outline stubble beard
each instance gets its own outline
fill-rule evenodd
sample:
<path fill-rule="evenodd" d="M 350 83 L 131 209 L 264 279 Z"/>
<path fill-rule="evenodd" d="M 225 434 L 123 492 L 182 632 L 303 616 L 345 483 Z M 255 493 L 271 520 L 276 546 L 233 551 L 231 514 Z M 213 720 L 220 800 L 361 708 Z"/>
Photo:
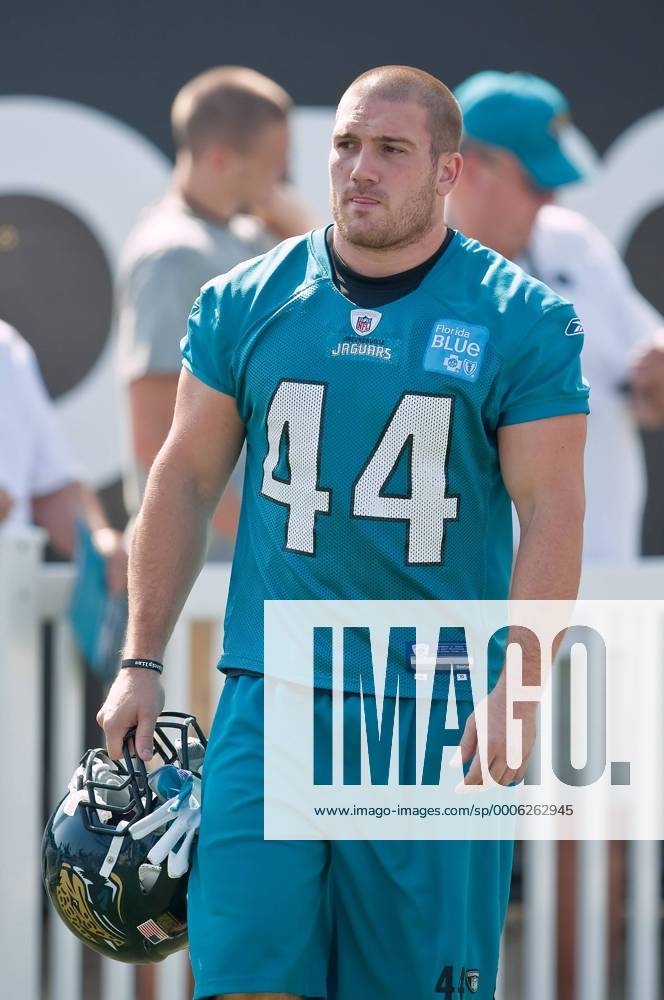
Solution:
<path fill-rule="evenodd" d="M 371 222 L 355 221 L 349 220 L 345 211 L 346 206 L 339 197 L 332 195 L 332 213 L 335 224 L 343 238 L 349 243 L 360 248 L 392 251 L 412 245 L 424 237 L 436 223 L 434 211 L 436 194 L 432 175 L 428 177 L 417 192 L 410 196 L 397 212 L 385 214 L 382 219 Z M 370 197 L 371 193 L 367 190 L 366 194 Z"/>

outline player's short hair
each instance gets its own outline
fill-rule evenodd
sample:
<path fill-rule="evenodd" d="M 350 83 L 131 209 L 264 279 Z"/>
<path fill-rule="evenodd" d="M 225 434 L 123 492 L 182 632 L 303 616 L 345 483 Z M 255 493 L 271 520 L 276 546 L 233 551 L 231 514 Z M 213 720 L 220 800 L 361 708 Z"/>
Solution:
<path fill-rule="evenodd" d="M 247 67 L 224 66 L 211 69 L 197 76 L 182 87 L 172 104 L 171 121 L 176 150 L 189 150 L 194 156 L 212 143 L 220 143 L 245 153 L 251 146 L 260 130 L 269 124 L 285 121 L 292 106 L 292 100 L 285 90 L 271 79 Z"/>
<path fill-rule="evenodd" d="M 368 91 L 384 100 L 396 102 L 411 101 L 423 107 L 427 114 L 427 123 L 431 138 L 431 156 L 435 163 L 442 152 L 458 152 L 462 133 L 462 116 L 458 102 L 447 86 L 431 74 L 413 67 L 397 65 L 387 65 L 368 70 L 355 79 L 347 90 L 358 88 Z"/>

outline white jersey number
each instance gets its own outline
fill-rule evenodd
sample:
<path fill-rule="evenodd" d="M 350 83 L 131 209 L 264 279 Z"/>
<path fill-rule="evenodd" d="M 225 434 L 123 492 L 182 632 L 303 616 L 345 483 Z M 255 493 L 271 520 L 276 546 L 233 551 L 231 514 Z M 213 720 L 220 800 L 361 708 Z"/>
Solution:
<path fill-rule="evenodd" d="M 453 402 L 452 397 L 404 393 L 352 489 L 351 515 L 360 518 L 404 521 L 407 525 L 406 563 L 410 565 L 437 565 L 443 562 L 446 522 L 458 517 L 458 498 L 446 494 L 447 481 L 446 472 Z M 267 414 L 268 449 L 263 465 L 262 495 L 288 508 L 285 548 L 289 550 L 311 555 L 315 554 L 316 514 L 330 512 L 331 491 L 319 487 L 321 437 L 326 387 L 319 383 L 282 381 L 275 392 Z M 385 492 L 385 487 L 406 451 L 409 455 L 409 487 L 406 495 L 395 495 Z M 287 480 L 274 475 L 282 457 L 282 441 L 285 447 L 289 473 Z"/>
<path fill-rule="evenodd" d="M 315 530 L 317 513 L 329 513 L 331 491 L 318 488 L 321 432 L 324 400 L 326 389 L 325 384 L 289 381 L 282 381 L 275 391 L 267 415 L 268 450 L 263 465 L 262 495 L 288 508 L 285 549 L 311 555 L 315 555 Z M 281 445 L 284 435 L 288 466 L 290 474 L 287 480 L 275 477 L 275 471 L 281 456 Z"/>
<path fill-rule="evenodd" d="M 408 526 L 406 562 L 410 564 L 442 564 L 446 521 L 457 519 L 458 498 L 446 494 L 446 468 L 453 402 L 451 397 L 405 393 L 384 430 L 374 451 L 354 485 L 352 501 L 352 513 L 355 517 L 405 521 Z M 410 448 L 409 487 L 407 495 L 397 496 L 384 493 L 384 488 L 404 451 Z"/>

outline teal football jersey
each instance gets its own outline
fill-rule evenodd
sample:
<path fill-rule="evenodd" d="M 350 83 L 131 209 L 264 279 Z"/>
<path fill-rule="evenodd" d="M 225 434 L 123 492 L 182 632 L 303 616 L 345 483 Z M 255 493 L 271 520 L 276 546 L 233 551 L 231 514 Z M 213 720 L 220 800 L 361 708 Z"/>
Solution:
<path fill-rule="evenodd" d="M 565 414 L 588 412 L 588 388 L 579 370 L 583 331 L 571 305 L 499 255 L 458 232 L 416 291 L 377 309 L 358 308 L 335 288 L 324 229 L 293 239 L 207 283 L 193 308 L 182 347 L 184 367 L 212 388 L 233 396 L 246 427 L 246 464 L 242 507 L 226 612 L 222 668 L 263 669 L 263 602 L 270 599 L 470 599 L 506 599 L 512 564 L 511 503 L 500 473 L 497 439 L 498 427 Z M 360 673 L 351 669 L 346 677 L 347 690 L 360 690 Z M 326 687 L 325 670 L 316 679 Z"/>

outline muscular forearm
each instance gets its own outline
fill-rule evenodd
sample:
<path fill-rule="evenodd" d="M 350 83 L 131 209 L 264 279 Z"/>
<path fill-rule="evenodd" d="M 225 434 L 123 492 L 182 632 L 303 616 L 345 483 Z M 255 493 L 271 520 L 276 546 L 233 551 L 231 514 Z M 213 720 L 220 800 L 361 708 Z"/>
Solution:
<path fill-rule="evenodd" d="M 580 576 L 584 506 L 582 496 L 566 496 L 560 499 L 555 498 L 536 504 L 527 522 L 521 526 L 521 538 L 517 554 L 510 591 L 511 600 L 567 600 L 576 598 Z"/>
<path fill-rule="evenodd" d="M 552 499 L 536 505 L 527 523 L 523 527 L 509 595 L 512 600 L 575 600 L 578 590 L 581 568 L 582 534 L 584 506 L 581 495 Z M 511 628 L 509 641 L 519 641 L 523 650 L 523 671 L 524 683 L 537 683 L 539 672 L 539 652 L 526 629 Z"/>
<path fill-rule="evenodd" d="M 193 481 L 182 475 L 176 463 L 172 461 L 173 453 L 167 446 L 156 459 L 149 477 L 142 507 L 136 523 L 131 546 L 129 569 L 129 619 L 124 656 L 162 659 L 167 643 L 205 556 L 209 520 L 214 510 L 216 498 L 201 497 Z"/>
<path fill-rule="evenodd" d="M 153 463 L 132 541 L 129 578 L 129 617 L 125 656 L 129 658 L 148 658 L 162 661 L 167 643 L 204 558 L 209 523 L 241 450 L 246 432 L 233 398 L 211 388 L 184 369 L 180 377 L 175 411 L 169 436 Z M 110 755 L 119 755 L 123 738 L 130 728 L 136 726 L 136 749 L 144 761 L 152 758 L 154 724 L 164 705 L 164 692 L 159 675 L 149 670 L 121 668 L 97 717 L 105 732 Z"/>

